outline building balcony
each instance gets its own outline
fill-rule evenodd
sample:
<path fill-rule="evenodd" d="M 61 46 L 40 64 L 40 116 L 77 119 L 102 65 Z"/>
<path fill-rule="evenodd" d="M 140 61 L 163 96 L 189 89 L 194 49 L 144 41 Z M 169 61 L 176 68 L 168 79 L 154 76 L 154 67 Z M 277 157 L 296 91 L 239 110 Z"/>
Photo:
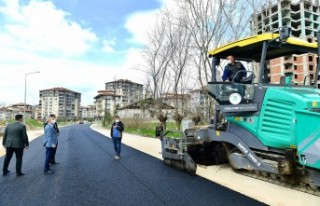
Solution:
<path fill-rule="evenodd" d="M 291 12 L 289 13 L 293 14 L 297 14 L 300 13 L 300 9 L 299 8 L 297 9 L 294 7 L 289 7 L 291 8 Z"/>
<path fill-rule="evenodd" d="M 290 5 L 285 5 L 287 6 L 282 6 L 281 10 L 284 11 L 290 12 L 291 10 Z"/>
<path fill-rule="evenodd" d="M 294 70 L 291 68 L 287 68 L 289 69 L 285 69 L 284 72 L 285 73 L 292 73 L 290 74 L 294 73 Z"/>
<path fill-rule="evenodd" d="M 293 60 L 291 59 L 286 60 L 284 61 L 284 65 L 290 65 L 294 64 Z"/>

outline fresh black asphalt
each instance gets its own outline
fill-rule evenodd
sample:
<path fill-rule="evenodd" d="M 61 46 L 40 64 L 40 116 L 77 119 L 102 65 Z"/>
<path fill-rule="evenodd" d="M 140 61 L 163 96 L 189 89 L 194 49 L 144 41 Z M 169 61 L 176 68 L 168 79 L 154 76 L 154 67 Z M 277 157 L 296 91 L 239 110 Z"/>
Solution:
<path fill-rule="evenodd" d="M 0 206 L 40 206 L 95 205 L 190 205 L 198 206 L 203 205 L 243 205 L 247 206 L 263 204 L 241 194 L 197 176 L 191 176 L 165 165 L 159 160 L 127 146 L 123 145 L 122 152 L 122 159 L 115 161 L 112 140 L 90 129 L 88 124 L 76 125 L 61 128 L 61 132 L 56 159 L 60 164 L 51 167 L 56 171 L 53 175 L 44 175 L 43 170 L 45 150 L 42 145 L 44 140 L 40 137 L 31 142 L 29 150 L 25 150 L 23 166 L 23 171 L 27 175 L 16 178 L 15 173 L 15 157 L 13 157 L 9 168 L 11 175 L 4 177 L 0 176 Z M 4 157 L 0 157 L 0 165 L 2 169 Z"/>

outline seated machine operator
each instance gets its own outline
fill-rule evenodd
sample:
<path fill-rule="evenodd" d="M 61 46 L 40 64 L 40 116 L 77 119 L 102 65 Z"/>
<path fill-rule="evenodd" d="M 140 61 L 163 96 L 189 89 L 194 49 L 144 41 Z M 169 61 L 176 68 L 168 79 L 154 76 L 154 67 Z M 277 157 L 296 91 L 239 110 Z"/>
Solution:
<path fill-rule="evenodd" d="M 242 72 L 237 75 L 237 76 L 235 75 L 240 71 L 247 71 L 241 62 L 236 62 L 234 56 L 231 56 L 231 55 L 227 57 L 228 64 L 225 66 L 223 74 L 222 79 L 225 83 L 226 79 L 228 81 L 232 81 L 234 77 L 236 76 L 236 77 L 234 80 L 235 83 L 241 83 L 241 80 L 247 76 L 246 72 Z M 243 85 L 234 85 L 233 87 L 237 88 L 238 90 L 238 92 L 243 98 L 245 94 L 245 89 Z"/>
<path fill-rule="evenodd" d="M 230 55 L 230 56 L 227 57 L 228 64 L 225 66 L 222 78 L 223 81 L 229 80 L 227 81 L 232 81 L 233 77 L 234 78 L 238 71 L 247 71 L 241 62 L 236 62 L 234 57 Z M 238 74 L 235 80 L 236 83 L 240 83 L 240 80 L 247 76 L 245 72 L 240 72 L 242 73 Z"/>

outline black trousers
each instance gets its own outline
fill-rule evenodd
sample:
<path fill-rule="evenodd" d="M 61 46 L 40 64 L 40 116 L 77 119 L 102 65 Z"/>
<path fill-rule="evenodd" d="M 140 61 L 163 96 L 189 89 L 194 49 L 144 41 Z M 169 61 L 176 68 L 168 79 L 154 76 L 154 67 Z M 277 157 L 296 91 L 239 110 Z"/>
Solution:
<path fill-rule="evenodd" d="M 58 143 L 57 143 L 55 148 L 52 148 L 52 152 L 51 159 L 50 157 L 49 163 L 53 164 L 56 163 L 55 158 L 56 153 L 58 145 Z"/>
<path fill-rule="evenodd" d="M 11 159 L 13 155 L 14 152 L 16 156 L 16 172 L 19 173 L 21 172 L 22 162 L 24 148 L 20 148 L 6 147 L 6 154 L 4 162 L 3 169 L 4 172 L 8 170 L 8 167 Z"/>

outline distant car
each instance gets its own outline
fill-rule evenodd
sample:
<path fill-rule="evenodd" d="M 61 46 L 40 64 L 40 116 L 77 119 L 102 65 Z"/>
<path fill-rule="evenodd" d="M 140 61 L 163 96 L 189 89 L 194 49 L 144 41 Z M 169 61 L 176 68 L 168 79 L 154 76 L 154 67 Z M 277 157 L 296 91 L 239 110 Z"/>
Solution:
<path fill-rule="evenodd" d="M 79 124 L 84 124 L 84 122 L 85 121 L 81 120 L 80 119 Z"/>

